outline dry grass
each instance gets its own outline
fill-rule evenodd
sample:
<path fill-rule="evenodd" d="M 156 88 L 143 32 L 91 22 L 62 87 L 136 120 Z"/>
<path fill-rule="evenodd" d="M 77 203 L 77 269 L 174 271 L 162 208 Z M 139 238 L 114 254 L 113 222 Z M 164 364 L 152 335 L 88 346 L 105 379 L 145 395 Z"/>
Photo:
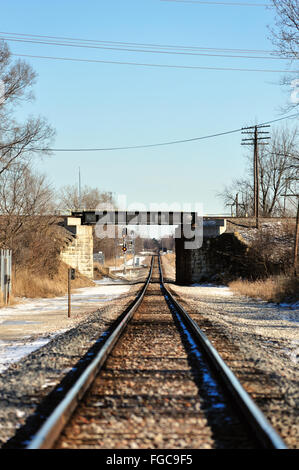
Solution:
<path fill-rule="evenodd" d="M 270 302 L 281 303 L 279 302 L 288 301 L 295 302 L 299 300 L 299 279 L 295 277 L 283 275 L 273 276 L 266 279 L 253 281 L 241 280 L 236 280 L 229 283 L 229 286 L 233 292 L 238 293 L 253 298 L 258 298 Z"/>
<path fill-rule="evenodd" d="M 47 276 L 45 273 L 38 275 L 25 268 L 18 271 L 16 275 L 13 275 L 13 297 L 44 298 L 49 298 L 64 295 L 67 293 L 68 281 L 68 266 L 61 262 L 57 273 L 52 277 Z M 82 275 L 76 271 L 76 279 L 72 281 L 72 288 L 77 288 L 90 286 L 94 285 L 93 281 Z"/>
<path fill-rule="evenodd" d="M 100 280 L 104 278 L 102 277 L 108 276 L 109 272 L 109 268 L 105 267 L 99 263 L 98 262 L 94 262 L 94 279 L 96 280 Z"/>
<path fill-rule="evenodd" d="M 175 265 L 175 261 L 176 257 L 175 253 L 168 253 L 164 255 L 163 254 L 163 259 L 166 259 L 169 263 L 170 264 Z"/>
<path fill-rule="evenodd" d="M 165 254 L 161 256 L 161 258 L 163 269 L 164 277 L 170 280 L 176 281 L 175 280 L 176 275 L 175 270 L 176 257 L 175 253 L 168 253 L 170 254 Z"/>
<path fill-rule="evenodd" d="M 15 299 L 13 295 L 10 295 L 8 305 L 16 305 L 14 304 L 18 303 L 16 299 Z M 5 307 L 7 306 L 4 302 L 3 295 L 1 291 L 0 292 L 0 309 L 1 307 Z"/>
<path fill-rule="evenodd" d="M 114 267 L 116 264 L 116 267 L 118 267 L 124 264 L 124 257 L 122 256 L 116 259 L 114 258 L 115 257 L 111 258 L 105 260 L 105 266 L 110 267 Z M 133 255 L 131 254 L 127 254 L 126 257 L 126 261 L 127 261 L 133 258 Z"/>
<path fill-rule="evenodd" d="M 94 279 L 96 280 L 100 280 L 104 278 L 104 277 L 108 277 L 112 279 L 118 279 L 117 275 L 114 275 L 113 272 L 110 271 L 109 266 L 105 265 L 102 265 L 96 262 L 94 262 Z M 111 264 L 110 268 L 112 266 Z M 119 263 L 118 266 L 120 265 Z"/>

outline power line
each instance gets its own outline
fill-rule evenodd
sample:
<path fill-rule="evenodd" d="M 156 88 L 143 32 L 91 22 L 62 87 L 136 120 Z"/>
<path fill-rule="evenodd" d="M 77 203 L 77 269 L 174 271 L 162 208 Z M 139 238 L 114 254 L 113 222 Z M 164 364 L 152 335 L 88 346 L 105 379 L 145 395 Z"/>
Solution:
<path fill-rule="evenodd" d="M 234 2 L 229 2 L 209 1 L 188 0 L 159 0 L 163 2 L 184 3 L 198 4 L 207 5 L 215 5 L 232 6 L 236 6 L 255 7 L 272 7 L 270 3 L 264 4 L 254 3 Z"/>
<path fill-rule="evenodd" d="M 240 128 L 232 130 L 203 136 L 187 139 L 150 144 L 129 146 L 117 147 L 95 148 L 37 148 L 30 148 L 26 151 L 39 151 L 62 152 L 84 152 L 105 151 L 126 150 L 133 149 L 150 148 L 178 144 L 198 141 L 202 140 L 231 134 L 240 132 L 245 128 Z M 294 118 L 299 116 L 299 113 L 296 114 L 275 119 L 275 120 L 268 121 L 257 125 L 257 127 L 274 123 L 282 120 Z M 10 148 L 15 148 L 15 146 L 11 146 Z"/>
<path fill-rule="evenodd" d="M 219 54 L 207 52 L 192 52 L 168 50 L 153 50 L 129 48 L 112 46 L 104 45 L 91 45 L 76 43 L 63 42 L 43 41 L 35 39 L 22 39 L 12 38 L 5 36 L 0 36 L 0 40 L 2 39 L 6 41 L 13 42 L 22 42 L 34 44 L 55 45 L 53 46 L 72 47 L 94 49 L 111 50 L 131 52 L 146 53 L 157 54 L 176 55 L 199 56 L 203 56 L 214 57 L 252 59 L 275 60 L 295 60 L 299 59 L 299 57 L 289 57 L 267 56 L 257 56 L 239 55 L 227 54 L 223 53 Z"/>
<path fill-rule="evenodd" d="M 257 53 L 278 54 L 280 51 L 270 50 L 254 49 L 224 48 L 215 48 L 195 46 L 169 45 L 153 43 L 138 43 L 134 42 L 112 41 L 105 41 L 101 40 L 66 37 L 57 36 L 41 35 L 21 33 L 0 32 L 0 34 L 19 37 L 39 38 L 46 39 L 57 39 L 65 41 L 78 41 L 84 43 L 90 43 L 112 45 L 130 46 L 147 47 L 170 49 L 195 50 L 199 50 L 224 52 L 253 53 Z"/>
<path fill-rule="evenodd" d="M 218 67 L 196 66 L 163 64 L 149 63 L 132 62 L 124 61 L 112 61 L 93 59 L 88 59 L 65 57 L 60 57 L 46 56 L 26 54 L 18 54 L 12 53 L 11 55 L 20 57 L 35 58 L 52 60 L 69 61 L 79 62 L 108 64 L 123 65 L 146 67 L 166 68 L 179 69 L 202 70 L 227 71 L 250 72 L 275 73 L 299 73 L 299 70 L 258 69 L 243 68 L 223 67 Z"/>

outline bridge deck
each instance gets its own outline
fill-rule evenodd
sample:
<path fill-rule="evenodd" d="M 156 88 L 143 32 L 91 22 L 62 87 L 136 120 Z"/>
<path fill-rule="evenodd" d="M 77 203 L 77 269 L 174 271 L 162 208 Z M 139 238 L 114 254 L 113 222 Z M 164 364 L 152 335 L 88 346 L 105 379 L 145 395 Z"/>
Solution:
<path fill-rule="evenodd" d="M 88 225 L 103 224 L 112 225 L 173 225 L 192 224 L 201 222 L 201 215 L 195 212 L 182 212 L 150 211 L 119 211 L 77 211 L 72 212 L 72 217 L 77 217 L 81 219 L 81 225 Z M 224 225 L 224 217 L 203 217 L 204 222 L 213 221 L 215 225 Z"/>

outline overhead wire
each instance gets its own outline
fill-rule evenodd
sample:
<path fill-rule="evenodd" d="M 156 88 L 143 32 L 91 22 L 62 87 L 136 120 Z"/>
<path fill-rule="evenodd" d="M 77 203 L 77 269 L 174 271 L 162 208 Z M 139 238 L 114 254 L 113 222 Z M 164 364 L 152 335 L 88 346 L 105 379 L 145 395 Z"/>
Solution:
<path fill-rule="evenodd" d="M 215 48 L 203 48 L 197 47 L 139 43 L 127 43 L 118 41 L 100 41 L 88 39 L 69 38 L 57 36 L 36 35 L 25 33 L 10 33 L 0 32 L 0 39 L 17 42 L 23 42 L 48 45 L 87 48 L 96 48 L 112 50 L 120 50 L 130 52 L 135 52 L 165 54 L 218 57 L 228 58 L 270 59 L 294 61 L 298 57 L 279 57 L 271 55 L 266 57 L 242 55 L 239 54 L 249 53 L 250 50 Z M 224 67 L 194 65 L 151 63 L 138 62 L 82 58 L 49 56 L 33 54 L 21 54 L 14 53 L 14 55 L 21 57 L 35 58 L 53 60 L 81 62 L 100 63 L 137 66 L 142 67 L 152 67 L 182 69 L 190 69 L 228 71 L 278 73 L 297 73 L 297 70 L 265 69 L 256 68 Z M 278 54 L 278 51 L 263 51 L 266 54 Z M 251 50 L 251 54 L 261 53 L 262 51 Z M 235 54 L 227 54 L 227 52 L 235 52 Z M 216 55 L 216 51 L 222 53 Z M 150 47 L 153 49 L 143 49 Z M 59 38 L 59 42 L 55 41 Z"/>
<path fill-rule="evenodd" d="M 191 0 L 159 0 L 163 2 L 184 3 L 198 4 L 207 5 L 215 5 L 230 6 L 234 6 L 255 7 L 267 7 L 271 8 L 273 6 L 269 3 L 265 4 L 256 3 L 240 2 L 231 2 L 211 1 Z"/>
<path fill-rule="evenodd" d="M 219 67 L 192 66 L 184 65 L 160 64 L 118 61 L 109 61 L 93 59 L 85 59 L 69 57 L 59 57 L 23 54 L 11 54 L 15 56 L 56 60 L 81 62 L 100 63 L 138 66 L 153 67 L 162 67 L 184 69 L 217 70 L 256 72 L 269 72 L 298 73 L 299 71 L 289 70 L 252 69 L 245 68 Z M 184 143 L 206 139 L 225 135 L 240 132 L 242 128 L 215 134 L 187 139 L 151 144 L 118 147 L 96 148 L 85 148 L 53 149 L 48 148 L 40 149 L 27 149 L 39 151 L 43 150 L 59 152 L 104 151 L 121 150 L 147 148 Z M 184 46 L 177 46 L 145 44 L 143 42 L 142 47 L 154 47 L 175 48 L 199 50 L 243 51 L 248 52 L 250 50 L 234 49 L 200 48 Z M 6 33 L 0 32 L 0 34 L 7 34 L 16 36 L 35 37 L 42 38 L 61 39 L 71 41 L 77 41 L 77 38 L 65 38 L 50 36 L 33 35 L 16 33 Z M 23 42 L 33 42 L 50 44 L 55 45 L 71 45 L 77 47 L 98 47 L 94 46 L 62 43 L 56 44 L 51 42 L 19 39 Z M 80 41 L 95 43 L 115 44 L 142 45 L 137 43 L 127 43 L 107 41 L 99 41 L 87 39 L 80 39 Z M 279 121 L 283 119 L 288 119 L 299 116 L 296 114 L 294 115 L 280 118 L 260 124 L 261 125 L 268 124 Z M 167 51 L 155 51 L 165 53 L 174 53 Z M 154 52 L 154 51 L 142 51 L 138 50 L 138 52 Z M 262 51 L 268 53 L 272 53 L 276 51 Z M 137 50 L 127 49 L 133 52 L 137 52 Z M 261 52 L 260 51 L 251 51 L 251 53 Z M 5 40 L 15 40 L 13 38 Z"/>
<path fill-rule="evenodd" d="M 60 152 L 84 152 L 107 151 L 125 150 L 134 149 L 151 148 L 155 147 L 171 145 L 193 142 L 227 135 L 240 132 L 244 129 L 243 127 L 237 129 L 226 131 L 208 135 L 186 139 L 157 143 L 140 145 L 126 146 L 113 147 L 97 148 L 29 148 L 25 151 L 37 151 Z M 299 116 L 299 113 L 291 115 L 282 117 L 258 124 L 256 126 L 261 126 L 270 124 L 281 121 L 287 119 L 291 119 Z M 11 148 L 15 148 L 15 146 L 11 146 Z"/>
<path fill-rule="evenodd" d="M 190 52 L 178 50 L 156 50 L 138 49 L 130 47 L 118 47 L 111 45 L 94 45 L 77 43 L 63 42 L 44 41 L 33 38 L 31 39 L 23 39 L 6 36 L 0 36 L 0 40 L 15 42 L 22 42 L 34 44 L 53 45 L 55 46 L 72 47 L 91 49 L 113 50 L 120 51 L 157 54 L 176 55 L 199 56 L 215 57 L 252 59 L 275 60 L 295 60 L 299 59 L 299 56 L 292 57 L 286 56 L 282 57 L 278 56 L 253 56 L 245 55 L 227 54 L 224 50 L 219 54 L 208 52 L 196 52 L 194 51 Z"/>
<path fill-rule="evenodd" d="M 71 61 L 77 62 L 96 63 L 108 64 L 123 65 L 146 67 L 166 68 L 179 69 L 201 70 L 226 71 L 251 72 L 274 73 L 299 73 L 299 70 L 266 69 L 237 68 L 231 67 L 214 67 L 202 66 L 180 65 L 165 64 L 149 63 L 133 62 L 125 61 L 113 61 L 94 59 L 87 59 L 68 57 L 60 57 L 37 55 L 26 54 L 12 53 L 11 55 L 20 57 L 35 58 L 46 59 L 50 60 Z"/>
<path fill-rule="evenodd" d="M 246 53 L 261 53 L 274 54 L 279 52 L 274 50 L 252 49 L 228 48 L 216 48 L 197 46 L 176 45 L 149 43 L 126 42 L 122 41 L 108 41 L 91 39 L 60 36 L 39 35 L 35 34 L 22 33 L 8 32 L 4 32 L 0 31 L 0 35 L 6 35 L 20 37 L 36 38 L 49 39 L 57 39 L 67 41 L 75 41 L 99 44 L 119 45 L 145 47 L 150 47 L 168 49 L 198 50 L 207 50 L 216 51 Z"/>

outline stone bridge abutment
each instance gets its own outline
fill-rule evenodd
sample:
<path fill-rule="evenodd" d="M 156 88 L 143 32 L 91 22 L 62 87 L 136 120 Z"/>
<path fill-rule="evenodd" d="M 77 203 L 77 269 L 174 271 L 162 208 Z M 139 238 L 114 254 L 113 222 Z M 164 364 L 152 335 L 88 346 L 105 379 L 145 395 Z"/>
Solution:
<path fill-rule="evenodd" d="M 202 246 L 192 249 L 187 249 L 186 247 L 189 240 L 180 235 L 179 232 L 176 232 L 175 244 L 176 254 L 176 284 L 186 285 L 204 281 L 211 278 L 216 271 L 222 268 L 223 261 L 219 254 L 215 254 L 211 245 L 211 241 L 220 237 L 226 230 L 226 219 L 220 219 L 204 218 L 202 229 Z"/>
<path fill-rule="evenodd" d="M 61 252 L 60 256 L 63 262 L 79 271 L 82 274 L 89 278 L 93 279 L 93 227 L 88 225 L 81 225 L 81 219 L 77 217 L 65 217 L 64 222 L 64 228 L 70 232 L 73 236 L 72 242 Z"/>
<path fill-rule="evenodd" d="M 192 239 L 184 237 L 183 222 L 184 213 L 176 214 L 172 213 L 169 218 L 163 213 L 158 213 L 156 220 L 157 225 L 177 225 L 177 221 L 181 216 L 181 223 L 176 230 L 175 246 L 176 250 L 176 283 L 188 285 L 199 282 L 212 281 L 213 277 L 225 270 L 233 263 L 229 253 L 236 251 L 240 254 L 240 242 L 233 233 L 226 233 L 226 218 L 203 217 L 200 221 L 202 225 L 202 246 L 194 248 L 187 248 Z M 100 219 L 94 210 L 81 213 L 75 213 L 64 218 L 64 226 L 73 236 L 71 243 L 61 252 L 61 259 L 68 265 L 76 269 L 89 278 L 93 278 L 93 228 Z M 136 224 L 136 215 L 128 212 L 121 213 L 116 211 L 111 218 L 111 223 L 106 217 L 106 224 L 117 225 L 129 226 L 133 219 Z M 137 214 L 140 218 L 138 225 L 151 225 L 152 214 L 145 212 Z M 194 216 L 192 212 L 187 228 L 190 236 L 190 229 L 194 230 Z"/>

